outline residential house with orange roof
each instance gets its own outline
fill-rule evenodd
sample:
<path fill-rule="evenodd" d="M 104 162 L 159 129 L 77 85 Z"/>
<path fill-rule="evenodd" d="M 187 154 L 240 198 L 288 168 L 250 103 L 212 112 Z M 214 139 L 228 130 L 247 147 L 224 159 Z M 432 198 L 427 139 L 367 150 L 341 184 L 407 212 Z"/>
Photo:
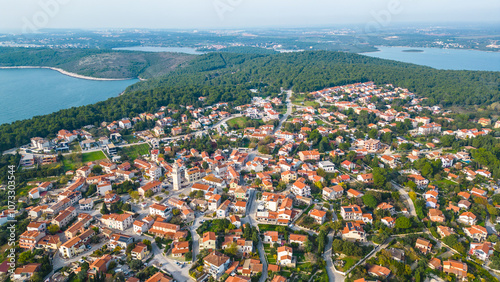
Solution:
<path fill-rule="evenodd" d="M 173 247 L 171 252 L 173 257 L 184 257 L 185 254 L 189 252 L 189 242 L 187 241 L 178 241 L 180 242 L 175 242 L 173 243 Z"/>
<path fill-rule="evenodd" d="M 318 161 L 320 158 L 320 154 L 317 150 L 314 150 L 310 151 L 300 151 L 298 154 L 299 157 L 301 161 L 311 160 Z"/>
<path fill-rule="evenodd" d="M 473 241 L 470 245 L 469 255 L 470 255 L 474 256 L 484 261 L 488 260 L 490 257 L 494 252 L 494 246 L 492 242 L 474 243 Z"/>
<path fill-rule="evenodd" d="M 344 220 L 349 221 L 357 221 L 362 220 L 362 216 L 363 214 L 361 208 L 357 205 L 351 205 L 347 206 L 342 206 L 341 209 L 341 215 Z"/>
<path fill-rule="evenodd" d="M 111 214 L 106 214 L 101 217 L 101 222 L 106 226 L 110 228 L 117 229 L 122 231 L 130 227 L 133 223 L 133 218 L 132 214 L 125 213 L 123 214 L 117 214 L 113 213 Z"/>
<path fill-rule="evenodd" d="M 448 274 L 454 274 L 459 278 L 466 278 L 467 276 L 468 271 L 468 267 L 466 263 L 458 261 L 453 260 L 443 261 L 443 272 L 444 272 Z"/>
<path fill-rule="evenodd" d="M 347 240 L 358 241 L 365 242 L 366 240 L 366 234 L 362 227 L 359 223 L 351 222 L 347 222 L 342 232 L 342 239 Z"/>
<path fill-rule="evenodd" d="M 205 232 L 203 235 L 200 246 L 198 247 L 201 249 L 208 249 L 215 250 L 216 248 L 216 244 L 217 238 L 215 233 L 213 232 Z"/>
<path fill-rule="evenodd" d="M 208 255 L 203 259 L 205 271 L 206 269 L 210 275 L 217 279 L 222 275 L 229 265 L 230 261 L 230 258 L 225 255 L 220 253 L 216 251 L 214 251 Z"/>
<path fill-rule="evenodd" d="M 315 208 L 309 211 L 309 216 L 313 218 L 318 224 L 322 224 L 325 222 L 326 218 L 326 211 L 320 210 Z"/>
<path fill-rule="evenodd" d="M 340 198 L 343 195 L 344 191 L 343 187 L 339 185 L 336 185 L 332 187 L 327 187 L 323 188 L 322 193 L 322 195 L 323 199 L 328 200 L 332 200 Z"/>
<path fill-rule="evenodd" d="M 454 231 L 452 228 L 442 225 L 441 225 L 437 227 L 437 231 L 439 235 L 443 238 L 449 236 L 456 233 Z"/>
<path fill-rule="evenodd" d="M 286 246 L 282 246 L 277 248 L 277 261 L 279 265 L 291 267 L 295 267 L 295 261 L 293 257 L 293 249 L 290 247 Z"/>
<path fill-rule="evenodd" d="M 146 259 L 149 256 L 150 252 L 148 249 L 147 245 L 141 242 L 140 242 L 135 245 L 131 252 L 131 255 L 133 259 L 142 260 Z"/>
<path fill-rule="evenodd" d="M 308 240 L 308 236 L 307 235 L 297 234 L 290 234 L 289 237 L 289 243 L 291 244 L 296 243 L 294 244 L 298 244 L 299 247 L 303 247 L 307 241 Z"/>
<path fill-rule="evenodd" d="M 418 238 L 416 241 L 415 248 L 417 249 L 424 254 L 426 254 L 432 250 L 432 244 L 427 240 L 422 238 Z"/>
<path fill-rule="evenodd" d="M 279 234 L 277 231 L 265 231 L 263 235 L 263 242 L 266 243 L 274 244 L 275 243 L 280 243 L 281 241 Z"/>
<path fill-rule="evenodd" d="M 445 221 L 445 217 L 442 211 L 437 209 L 429 209 L 428 215 L 429 219 L 430 220 L 434 222 L 441 222 L 441 223 Z"/>
<path fill-rule="evenodd" d="M 461 214 L 458 219 L 459 222 L 466 225 L 475 225 L 477 221 L 477 219 L 475 215 L 471 212 L 465 212 Z"/>
<path fill-rule="evenodd" d="M 367 270 L 368 274 L 369 274 L 376 277 L 384 278 L 384 279 L 390 276 L 391 272 L 392 271 L 387 268 L 382 266 L 376 265 L 371 265 Z"/>
<path fill-rule="evenodd" d="M 146 282 L 169 282 L 173 281 L 173 279 L 167 276 L 162 272 L 158 272 L 151 277 L 148 279 L 144 281 Z"/>
<path fill-rule="evenodd" d="M 25 249 L 32 250 L 36 247 L 38 242 L 45 236 L 45 232 L 33 231 L 24 231 L 19 237 L 19 244 L 20 248 Z"/>
<path fill-rule="evenodd" d="M 465 227 L 464 230 L 465 234 L 473 239 L 478 241 L 480 242 L 486 240 L 487 236 L 488 236 L 488 232 L 486 228 L 478 225 L 474 225 L 470 227 Z"/>
<path fill-rule="evenodd" d="M 295 181 L 291 188 L 291 192 L 297 195 L 305 197 L 309 197 L 311 194 L 310 195 L 310 190 L 311 190 L 309 185 L 305 184 L 305 179 L 301 178 L 300 178 L 296 181 Z"/>
<path fill-rule="evenodd" d="M 395 210 L 394 206 L 386 202 L 383 202 L 378 205 L 377 204 L 376 210 L 382 210 L 390 212 L 392 214 L 396 213 L 395 212 Z"/>
<path fill-rule="evenodd" d="M 359 198 L 363 196 L 364 194 L 361 192 L 351 188 L 352 189 L 347 190 L 347 196 L 350 198 Z"/>
<path fill-rule="evenodd" d="M 395 226 L 395 219 L 391 217 L 385 217 L 381 219 L 381 222 L 385 225 L 390 228 L 394 228 Z"/>
<path fill-rule="evenodd" d="M 42 264 L 38 263 L 29 263 L 29 264 L 22 266 L 19 267 L 15 269 L 11 276 L 14 281 L 29 281 L 35 274 L 36 273 L 40 272 L 40 271 Z"/>
<path fill-rule="evenodd" d="M 154 194 L 158 193 L 160 191 L 161 185 L 162 183 L 158 181 L 151 181 L 153 182 L 149 182 L 143 186 L 138 189 L 139 194 L 144 197 L 146 192 L 150 190 L 153 191 Z"/>

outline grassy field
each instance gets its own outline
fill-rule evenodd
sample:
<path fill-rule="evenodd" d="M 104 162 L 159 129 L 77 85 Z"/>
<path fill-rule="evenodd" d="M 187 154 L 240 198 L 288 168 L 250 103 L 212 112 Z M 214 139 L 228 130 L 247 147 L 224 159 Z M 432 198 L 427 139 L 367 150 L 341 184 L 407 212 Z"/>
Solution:
<path fill-rule="evenodd" d="M 295 94 L 292 98 L 294 104 L 298 104 L 302 103 L 305 99 L 305 95 L 301 95 Z"/>
<path fill-rule="evenodd" d="M 279 227 L 280 227 L 280 225 L 262 224 L 258 224 L 258 225 L 260 232 L 272 231 L 276 231 L 276 228 Z M 282 226 L 289 232 L 292 230 L 289 230 L 288 226 Z"/>
<path fill-rule="evenodd" d="M 453 186 L 458 184 L 450 180 L 446 179 L 443 179 L 438 181 L 434 181 L 430 184 L 440 186 L 442 187 L 444 185 L 448 185 Z"/>
<path fill-rule="evenodd" d="M 293 100 L 293 104 L 295 105 L 302 106 L 319 106 L 319 103 L 318 103 L 314 101 L 307 101 L 305 100 L 306 96 L 304 95 L 295 95 Z"/>
<path fill-rule="evenodd" d="M 74 158 L 70 156 L 66 156 L 63 160 L 64 170 L 66 171 L 71 170 L 75 170 L 82 166 L 85 163 L 100 160 L 106 160 L 107 158 L 103 152 L 101 151 L 95 151 L 97 152 L 92 152 L 80 154 L 75 158 Z"/>
<path fill-rule="evenodd" d="M 247 119 L 246 117 L 239 117 L 231 119 L 226 122 L 230 127 L 232 127 L 236 125 L 240 128 L 244 128 L 246 123 Z"/>
<path fill-rule="evenodd" d="M 144 155 L 149 154 L 150 146 L 147 144 L 141 144 L 139 145 L 130 146 L 126 147 L 122 147 L 122 152 L 126 155 L 132 160 L 136 159 L 141 156 Z"/>
<path fill-rule="evenodd" d="M 17 197 L 18 196 L 28 196 L 28 192 L 33 188 L 35 188 L 35 186 L 32 186 L 28 185 L 26 186 L 16 190 Z"/>
<path fill-rule="evenodd" d="M 126 135 L 122 136 L 122 139 L 126 141 L 130 144 L 132 143 L 136 143 L 138 140 L 135 136 L 131 135 Z"/>
<path fill-rule="evenodd" d="M 318 103 L 314 101 L 306 101 L 302 104 L 305 106 L 310 106 L 314 107 L 319 106 L 319 103 Z"/>
<path fill-rule="evenodd" d="M 107 158 L 103 152 L 101 151 L 95 151 L 97 152 L 83 153 L 82 156 L 82 162 L 84 163 L 98 160 L 107 159 Z"/>

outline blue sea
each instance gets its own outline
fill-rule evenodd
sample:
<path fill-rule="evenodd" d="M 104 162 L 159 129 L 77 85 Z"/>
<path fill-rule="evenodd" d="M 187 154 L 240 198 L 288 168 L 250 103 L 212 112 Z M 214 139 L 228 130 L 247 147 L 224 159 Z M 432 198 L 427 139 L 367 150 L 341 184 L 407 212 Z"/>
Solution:
<path fill-rule="evenodd" d="M 120 81 L 97 81 L 74 78 L 49 69 L 0 69 L 0 124 L 12 122 L 18 120 L 27 119 L 35 116 L 48 114 L 62 109 L 91 104 L 117 96 L 125 90 L 128 86 L 137 82 L 137 79 Z"/>
<path fill-rule="evenodd" d="M 493 71 L 500 71 L 500 52 L 491 52 L 472 50 L 450 49 L 429 48 L 407 47 L 384 47 L 378 46 L 377 48 L 381 51 L 362 53 L 361 55 L 410 63 L 428 66 L 438 69 L 451 70 L 470 70 Z M 406 50 L 420 50 L 424 52 L 403 52 Z"/>

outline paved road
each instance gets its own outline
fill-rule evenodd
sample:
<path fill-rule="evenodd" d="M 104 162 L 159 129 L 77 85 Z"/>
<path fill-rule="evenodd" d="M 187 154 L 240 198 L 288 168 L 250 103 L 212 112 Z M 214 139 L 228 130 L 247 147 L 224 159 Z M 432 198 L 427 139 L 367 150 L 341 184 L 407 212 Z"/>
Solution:
<path fill-rule="evenodd" d="M 291 100 L 292 90 L 287 90 L 287 96 L 286 100 L 287 106 L 287 111 L 283 117 L 280 120 L 278 125 L 275 129 L 273 133 L 273 134 L 279 130 L 281 129 L 283 122 L 285 122 L 292 113 L 293 107 Z"/>
<path fill-rule="evenodd" d="M 484 222 L 486 222 L 486 226 L 485 226 L 488 232 L 488 234 L 497 234 L 497 232 L 495 228 L 495 224 L 490 222 L 491 217 L 489 218 Z"/>
<path fill-rule="evenodd" d="M 359 261 L 346 272 L 347 273 L 348 273 L 357 266 L 364 263 L 367 259 L 368 260 L 376 255 L 380 250 L 385 249 L 386 249 L 389 244 L 393 239 L 393 237 L 389 237 L 384 243 L 375 247 L 370 254 Z"/>
<path fill-rule="evenodd" d="M 255 201 L 256 197 L 256 193 L 254 189 L 250 194 L 250 196 L 248 200 L 248 202 L 250 206 L 245 217 L 241 219 L 243 225 L 244 224 L 248 223 L 251 225 L 258 228 L 258 224 L 254 217 L 257 211 L 257 205 Z M 264 282 L 267 280 L 268 272 L 268 265 L 267 263 L 265 251 L 261 240 L 259 235 L 259 241 L 257 247 L 259 254 L 260 259 L 263 266 L 262 275 L 259 281 L 260 282 Z"/>
<path fill-rule="evenodd" d="M 74 257 L 69 259 L 63 258 L 60 255 L 59 251 L 57 251 L 54 255 L 52 263 L 53 267 L 53 269 L 45 278 L 51 277 L 54 273 L 54 270 L 57 270 L 65 266 L 67 266 L 74 262 L 78 261 L 84 256 L 90 256 L 95 250 L 99 249 L 107 243 L 110 242 L 102 238 L 101 242 L 95 245 L 92 245 L 92 248 L 81 253 Z"/>
<path fill-rule="evenodd" d="M 192 236 L 193 241 L 192 244 L 192 253 L 193 261 L 195 261 L 197 256 L 199 252 L 199 240 L 200 238 L 197 232 L 196 233 L 197 228 L 201 225 L 201 221 L 203 218 L 203 216 L 202 216 L 195 218 L 195 222 L 194 220 L 192 227 L 191 225 L 190 231 Z"/>
<path fill-rule="evenodd" d="M 337 272 L 334 266 L 332 258 L 332 244 L 334 235 L 334 231 L 332 231 L 327 235 L 328 241 L 327 245 L 323 256 L 326 262 L 326 267 L 329 279 L 330 282 L 336 282 L 343 281 L 345 280 L 344 276 Z"/>
<path fill-rule="evenodd" d="M 393 181 L 391 181 L 392 185 L 397 189 L 399 193 L 406 201 L 408 205 L 410 214 L 418 219 L 418 217 L 416 213 L 415 207 L 413 202 L 409 196 L 408 192 L 402 187 Z"/>
<path fill-rule="evenodd" d="M 320 233 L 317 232 L 313 232 L 315 231 L 308 230 L 300 226 L 295 225 L 290 229 L 297 231 L 304 231 L 308 233 L 309 235 L 316 236 Z"/>
<path fill-rule="evenodd" d="M 152 262 L 156 261 L 160 264 L 162 269 L 168 271 L 177 282 L 186 282 L 191 280 L 189 274 L 189 270 L 190 266 L 188 265 L 182 267 L 176 264 L 175 260 L 169 259 L 163 255 L 163 253 L 156 244 L 153 239 L 152 245 L 153 257 Z"/>

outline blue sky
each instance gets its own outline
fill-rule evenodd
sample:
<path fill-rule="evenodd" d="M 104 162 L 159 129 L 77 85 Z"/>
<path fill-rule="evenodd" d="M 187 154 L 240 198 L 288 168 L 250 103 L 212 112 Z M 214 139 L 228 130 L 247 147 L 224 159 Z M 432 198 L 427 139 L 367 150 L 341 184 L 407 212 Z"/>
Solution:
<path fill-rule="evenodd" d="M 148 28 L 171 29 L 191 29 L 273 27 L 291 27 L 330 26 L 342 24 L 368 24 L 374 21 L 388 26 L 404 22 L 423 23 L 468 22 L 493 22 L 500 23 L 500 1 L 492 0 L 350 0 L 181 0 L 12 0 L 2 0 L 0 12 L 0 30 L 20 30 L 30 25 L 40 28 Z"/>

